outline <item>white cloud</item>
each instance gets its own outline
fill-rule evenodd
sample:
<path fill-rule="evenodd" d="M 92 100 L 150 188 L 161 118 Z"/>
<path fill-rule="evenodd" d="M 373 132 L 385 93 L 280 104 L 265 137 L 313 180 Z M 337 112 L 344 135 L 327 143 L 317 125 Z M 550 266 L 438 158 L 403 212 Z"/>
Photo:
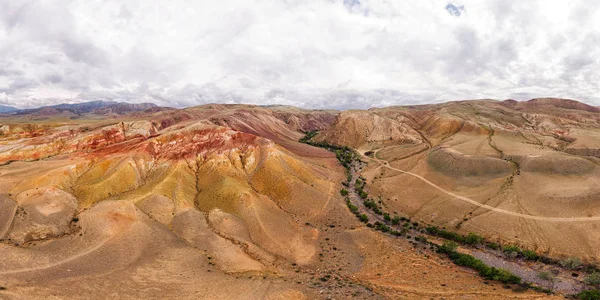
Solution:
<path fill-rule="evenodd" d="M 105 99 L 135 102 L 150 101 L 163 105 L 186 106 L 212 102 L 239 103 L 276 103 L 319 108 L 323 107 L 350 108 L 480 98 L 512 98 L 523 99 L 539 96 L 567 97 L 600 105 L 599 66 L 600 19 L 595 1 L 478 1 L 291 0 L 155 1 L 90 1 L 86 0 L 32 1 L 0 1 L 0 100 L 23 108 L 53 103 Z"/>

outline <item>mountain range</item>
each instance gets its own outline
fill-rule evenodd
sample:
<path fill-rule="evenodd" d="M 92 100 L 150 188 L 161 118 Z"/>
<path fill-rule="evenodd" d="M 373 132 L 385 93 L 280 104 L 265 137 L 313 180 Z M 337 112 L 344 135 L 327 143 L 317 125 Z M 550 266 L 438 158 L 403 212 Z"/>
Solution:
<path fill-rule="evenodd" d="M 27 115 L 36 116 L 54 116 L 58 115 L 69 116 L 81 116 L 86 114 L 105 115 L 122 115 L 134 112 L 138 112 L 153 109 L 160 109 L 157 105 L 150 103 L 144 103 L 134 104 L 122 102 L 108 101 L 99 100 L 72 104 L 61 104 L 29 109 L 17 109 L 13 107 L 4 106 L 0 106 L 0 113 L 23 116 Z"/>
<path fill-rule="evenodd" d="M 13 108 L 15 107 L 0 105 L 0 113 L 7 113 L 12 112 L 17 110 L 19 109 Z"/>

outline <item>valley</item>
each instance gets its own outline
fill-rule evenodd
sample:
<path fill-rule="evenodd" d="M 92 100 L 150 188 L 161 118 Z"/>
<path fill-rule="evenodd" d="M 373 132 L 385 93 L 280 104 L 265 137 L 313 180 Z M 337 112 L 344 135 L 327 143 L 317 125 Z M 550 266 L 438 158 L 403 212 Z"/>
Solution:
<path fill-rule="evenodd" d="M 600 138 L 600 112 L 594 107 L 566 99 L 536 99 L 526 102 L 479 100 L 417 106 L 379 108 L 361 111 L 305 110 L 291 107 L 212 104 L 182 109 L 112 103 L 94 103 L 78 107 L 64 106 L 0 115 L 0 248 L 5 257 L 0 263 L 0 295 L 6 299 L 38 298 L 51 293 L 59 298 L 84 299 L 86 295 L 117 295 L 122 299 L 202 298 L 227 299 L 241 295 L 247 299 L 438 298 L 540 299 L 565 296 L 596 288 L 590 279 L 597 274 L 600 212 L 598 183 Z"/>

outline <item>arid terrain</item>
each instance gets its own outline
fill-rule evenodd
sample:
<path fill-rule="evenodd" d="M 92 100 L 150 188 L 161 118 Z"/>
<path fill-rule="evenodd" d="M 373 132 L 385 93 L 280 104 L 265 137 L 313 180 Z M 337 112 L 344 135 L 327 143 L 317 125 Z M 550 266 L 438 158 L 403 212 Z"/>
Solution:
<path fill-rule="evenodd" d="M 373 229 L 371 224 L 358 220 L 341 192 L 347 179 L 363 178 L 368 196 L 379 200 L 382 210 L 425 226 L 436 226 L 461 234 L 475 233 L 500 245 L 514 245 L 554 259 L 572 257 L 591 264 L 600 263 L 600 109 L 573 100 L 557 99 L 534 99 L 527 102 L 482 100 L 346 111 L 306 110 L 293 107 L 212 104 L 182 109 L 164 108 L 149 104 L 99 103 L 59 106 L 0 114 L 0 299 L 87 299 L 102 298 L 135 299 L 392 299 L 547 299 L 566 294 L 559 289 L 551 295 L 483 278 L 475 270 L 456 265 L 433 247 L 419 244 L 411 233 L 396 236 Z M 344 169 L 332 151 L 299 142 L 309 132 L 313 142 L 348 147 L 358 153 L 364 163 Z"/>
<path fill-rule="evenodd" d="M 600 237 L 597 233 L 600 216 L 600 167 L 600 140 L 599 109 L 572 100 L 554 99 L 535 99 L 527 102 L 505 101 L 467 101 L 415 107 L 394 107 L 357 112 L 343 112 L 331 128 L 321 133 L 319 138 L 349 145 L 362 151 L 375 150 L 377 160 L 363 174 L 371 184 L 371 192 L 382 197 L 386 206 L 393 210 L 428 223 L 456 229 L 463 232 L 479 232 L 488 238 L 517 244 L 551 256 L 572 255 L 591 260 L 600 258 Z"/>

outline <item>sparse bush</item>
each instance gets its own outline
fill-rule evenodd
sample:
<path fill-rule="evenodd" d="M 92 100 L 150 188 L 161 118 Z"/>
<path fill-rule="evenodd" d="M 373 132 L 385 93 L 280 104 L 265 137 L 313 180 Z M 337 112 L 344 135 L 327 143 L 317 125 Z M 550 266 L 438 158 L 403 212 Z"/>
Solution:
<path fill-rule="evenodd" d="M 452 252 L 450 256 L 454 263 L 458 264 L 456 265 L 464 266 L 476 269 L 481 269 L 483 264 L 484 263 L 480 260 L 471 255 L 459 253 L 457 252 Z"/>
<path fill-rule="evenodd" d="M 391 233 L 392 234 L 395 236 L 399 236 L 403 235 L 403 233 L 399 231 L 395 230 L 392 230 Z"/>
<path fill-rule="evenodd" d="M 364 200 L 363 203 L 366 208 L 371 209 L 375 208 L 377 207 L 376 203 L 371 200 Z"/>
<path fill-rule="evenodd" d="M 366 214 L 362 214 L 359 216 L 359 220 L 362 222 L 367 223 L 369 220 L 368 216 Z"/>
<path fill-rule="evenodd" d="M 357 214 L 359 211 L 358 207 L 354 205 L 348 200 L 347 201 L 347 205 L 351 212 L 355 214 Z"/>
<path fill-rule="evenodd" d="M 302 138 L 301 137 L 300 142 L 305 143 L 309 142 L 312 138 L 318 134 L 318 131 L 316 130 L 311 131 L 305 132 L 306 135 Z"/>
<path fill-rule="evenodd" d="M 346 197 L 344 196 L 348 196 L 349 193 L 348 190 L 344 189 L 341 189 L 340 192 L 341 196 Z"/>
<path fill-rule="evenodd" d="M 512 257 L 517 257 L 521 252 L 521 248 L 515 245 L 508 245 L 503 248 L 503 251 L 507 256 Z"/>
<path fill-rule="evenodd" d="M 539 273 L 538 272 L 538 277 L 541 279 L 549 281 L 553 281 L 555 279 L 555 275 L 552 273 L 548 271 L 543 271 Z"/>
<path fill-rule="evenodd" d="M 576 257 L 569 257 L 564 259 L 559 262 L 562 267 L 573 270 L 578 268 L 578 267 L 582 265 L 582 262 Z"/>
<path fill-rule="evenodd" d="M 591 274 L 584 278 L 584 282 L 589 285 L 593 285 L 595 286 L 600 285 L 600 273 L 595 272 Z"/>
<path fill-rule="evenodd" d="M 381 232 L 387 233 L 392 231 L 391 228 L 386 225 L 385 224 L 378 221 L 374 223 L 376 230 L 383 231 Z"/>
<path fill-rule="evenodd" d="M 594 290 L 589 290 L 583 291 L 575 295 L 576 298 L 582 300 L 600 300 L 600 291 L 593 289 Z"/>
<path fill-rule="evenodd" d="M 417 236 L 416 235 L 415 239 L 417 242 L 426 243 L 428 242 L 427 238 L 421 235 Z"/>
<path fill-rule="evenodd" d="M 488 267 L 481 270 L 480 269 L 480 274 L 486 278 L 493 280 L 499 281 L 505 283 L 517 284 L 521 283 L 521 278 L 504 269 L 502 269 L 491 267 L 485 266 Z"/>
<path fill-rule="evenodd" d="M 476 245 L 482 243 L 484 239 L 483 237 L 471 232 L 464 238 L 464 243 L 471 245 Z"/>
<path fill-rule="evenodd" d="M 391 221 L 393 225 L 398 225 L 400 223 L 401 219 L 399 216 L 394 216 Z"/>
<path fill-rule="evenodd" d="M 384 216 L 384 220 L 388 222 L 392 221 L 391 220 L 391 218 L 389 214 L 388 213 L 384 213 L 383 216 Z"/>
<path fill-rule="evenodd" d="M 458 244 L 456 242 L 450 241 L 444 241 L 444 243 L 439 247 L 439 251 L 443 253 L 449 253 L 456 252 L 454 251 L 458 248 Z"/>
<path fill-rule="evenodd" d="M 437 235 L 437 233 L 438 233 L 440 229 L 438 227 L 434 226 L 429 226 L 425 228 L 427 232 L 428 233 L 432 235 Z"/>
<path fill-rule="evenodd" d="M 523 250 L 521 254 L 522 254 L 523 258 L 527 260 L 536 260 L 540 257 L 539 256 L 535 251 L 531 250 Z"/>
<path fill-rule="evenodd" d="M 500 249 L 500 245 L 497 245 L 499 244 L 492 242 L 490 242 L 486 244 L 487 247 L 493 250 L 497 250 Z"/>
<path fill-rule="evenodd" d="M 432 235 L 438 236 L 446 239 L 454 241 L 461 244 L 474 245 L 482 242 L 484 238 L 474 233 L 470 233 L 466 236 L 460 235 L 460 234 L 442 229 L 436 226 L 429 226 L 425 228 L 426 232 Z"/>

